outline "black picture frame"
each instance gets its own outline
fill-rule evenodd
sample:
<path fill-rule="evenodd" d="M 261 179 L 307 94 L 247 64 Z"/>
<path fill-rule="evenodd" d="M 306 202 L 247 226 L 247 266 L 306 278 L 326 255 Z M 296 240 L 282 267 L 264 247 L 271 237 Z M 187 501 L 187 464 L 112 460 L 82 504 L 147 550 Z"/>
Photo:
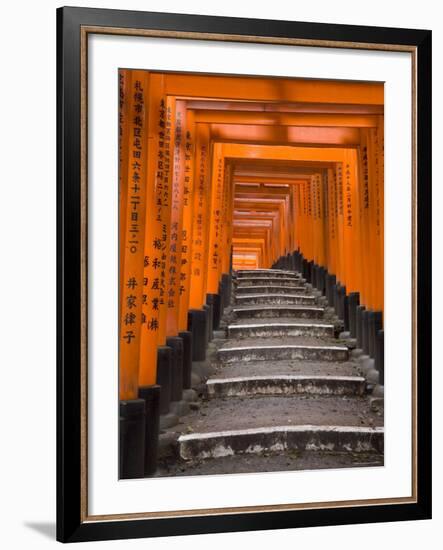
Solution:
<path fill-rule="evenodd" d="M 431 30 L 421 30 L 221 17 L 67 7 L 57 9 L 57 278 L 57 515 L 57 540 L 68 542 L 255 530 L 426 519 L 431 517 L 431 237 Z M 81 371 L 82 337 L 82 262 L 81 249 L 82 227 L 81 212 L 84 199 L 81 192 L 82 119 L 81 114 L 81 28 L 87 26 L 186 32 L 341 42 L 409 46 L 416 50 L 416 165 L 417 193 L 416 197 L 417 229 L 416 263 L 417 267 L 416 288 L 417 309 L 416 326 L 417 373 L 416 380 L 416 473 L 417 493 L 415 502 L 372 505 L 234 513 L 225 513 L 143 519 L 87 520 L 82 513 L 82 438 L 81 421 L 84 378 Z"/>

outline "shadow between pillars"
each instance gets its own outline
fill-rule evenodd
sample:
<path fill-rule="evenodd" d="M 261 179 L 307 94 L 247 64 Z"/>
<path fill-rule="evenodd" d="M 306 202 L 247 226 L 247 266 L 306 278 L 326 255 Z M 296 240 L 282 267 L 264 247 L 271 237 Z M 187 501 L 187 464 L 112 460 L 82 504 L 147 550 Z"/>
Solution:
<path fill-rule="evenodd" d="M 294 270 L 299 271 L 304 279 L 325 297 L 327 303 L 335 312 L 339 320 L 343 322 L 344 330 L 339 337 L 352 339 L 355 343 L 355 357 L 361 356 L 372 359 L 377 373 L 378 380 L 377 385 L 384 386 L 384 343 L 383 316 L 381 311 L 367 310 L 364 305 L 360 304 L 360 292 L 352 292 L 348 294 L 345 286 L 338 281 L 335 274 L 330 274 L 326 268 L 306 259 L 300 251 L 296 250 L 292 253 L 281 257 L 273 264 L 271 268 Z"/>

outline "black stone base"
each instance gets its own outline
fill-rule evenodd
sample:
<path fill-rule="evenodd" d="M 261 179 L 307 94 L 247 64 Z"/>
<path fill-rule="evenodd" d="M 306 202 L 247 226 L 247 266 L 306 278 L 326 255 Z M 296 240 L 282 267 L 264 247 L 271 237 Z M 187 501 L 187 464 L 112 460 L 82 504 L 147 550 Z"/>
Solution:
<path fill-rule="evenodd" d="M 222 274 L 221 282 L 222 294 L 222 304 L 223 308 L 225 308 L 229 306 L 231 300 L 232 286 L 232 278 L 230 274 Z"/>
<path fill-rule="evenodd" d="M 171 401 L 180 401 L 182 397 L 183 381 L 183 341 L 179 336 L 168 337 L 165 344 L 172 349 L 171 374 Z"/>
<path fill-rule="evenodd" d="M 161 389 L 159 385 L 139 387 L 139 398 L 145 400 L 145 427 L 144 466 L 144 476 L 152 475 L 156 472 L 158 455 L 159 430 L 160 410 L 160 395 Z"/>
<path fill-rule="evenodd" d="M 188 311 L 188 328 L 192 335 L 193 349 L 192 356 L 192 361 L 204 361 L 206 357 L 207 341 L 207 313 L 204 309 L 198 310 L 194 309 Z"/>
<path fill-rule="evenodd" d="M 189 331 L 181 331 L 178 335 L 183 341 L 183 389 L 191 389 L 192 359 L 192 350 L 193 346 L 192 337 L 192 333 Z"/>
<path fill-rule="evenodd" d="M 375 367 L 379 374 L 379 384 L 384 386 L 384 330 L 379 330 L 376 335 L 375 358 Z"/>
<path fill-rule="evenodd" d="M 120 417 L 119 434 L 119 479 L 127 479 L 140 478 L 144 477 L 145 467 L 145 457 L 144 453 L 145 447 L 145 399 L 135 399 L 133 400 L 124 400 L 120 401 L 119 410 Z"/>
<path fill-rule="evenodd" d="M 219 329 L 222 312 L 221 298 L 220 294 L 212 294 L 212 303 L 213 309 L 212 326 L 213 330 L 217 330 Z"/>
<path fill-rule="evenodd" d="M 157 349 L 157 372 L 156 383 L 161 387 L 160 394 L 160 414 L 168 414 L 171 400 L 172 365 L 172 349 L 167 346 L 159 346 Z"/>
<path fill-rule="evenodd" d="M 329 306 L 334 308 L 339 319 L 343 321 L 345 331 L 350 333 L 351 338 L 357 339 L 357 347 L 363 350 L 365 354 L 373 358 L 380 366 L 381 379 L 384 375 L 383 342 L 383 326 L 382 313 L 378 311 L 366 310 L 365 306 L 360 306 L 360 294 L 356 292 L 346 293 L 346 287 L 337 280 L 335 275 L 328 273 L 326 268 L 304 258 L 302 253 L 297 250 L 291 254 L 281 257 L 273 264 L 273 268 L 292 269 L 300 272 L 303 278 L 315 288 L 325 295 Z"/>
<path fill-rule="evenodd" d="M 356 321 L 357 308 L 360 303 L 360 296 L 358 292 L 353 292 L 349 294 L 348 299 L 349 323 L 349 329 L 351 338 L 356 338 L 357 334 L 357 319 Z"/>
<path fill-rule="evenodd" d="M 209 308 L 208 313 L 208 342 L 212 340 L 213 339 L 214 321 L 214 298 L 215 294 L 207 294 L 206 297 L 206 304 Z"/>

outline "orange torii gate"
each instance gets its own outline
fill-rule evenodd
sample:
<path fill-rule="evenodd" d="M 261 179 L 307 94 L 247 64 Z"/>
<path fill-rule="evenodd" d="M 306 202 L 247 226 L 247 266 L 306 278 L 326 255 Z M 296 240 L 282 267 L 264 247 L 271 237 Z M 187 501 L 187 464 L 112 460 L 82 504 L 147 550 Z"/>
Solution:
<path fill-rule="evenodd" d="M 335 115 L 333 120 L 328 120 L 328 117 L 319 115 L 303 115 L 299 116 L 299 121 L 295 120 L 294 115 L 277 115 L 261 114 L 257 116 L 253 113 L 213 112 L 206 111 L 202 113 L 196 112 L 196 121 L 215 122 L 220 124 L 211 124 L 211 133 L 214 134 L 214 128 L 216 136 L 222 139 L 229 139 L 237 138 L 244 135 L 245 128 L 249 136 L 253 136 L 257 138 L 278 140 L 279 136 L 276 131 L 275 124 L 286 124 L 288 125 L 296 123 L 315 126 L 321 124 L 335 125 L 344 127 L 351 126 L 372 127 L 376 126 L 376 120 L 375 116 L 358 117 L 358 116 L 349 115 L 345 118 Z M 333 129 L 343 133 L 331 137 L 331 128 L 328 128 L 329 134 L 326 141 L 345 144 L 350 143 L 355 144 L 358 140 L 358 131 L 354 128 L 346 128 L 348 134 L 337 128 Z M 258 135 L 259 130 L 251 125 L 251 123 L 256 124 L 274 124 L 273 132 L 266 132 L 266 134 Z M 233 125 L 230 127 L 231 135 L 226 135 L 226 121 L 230 124 L 249 124 L 248 126 L 235 126 L 235 132 L 233 136 L 232 132 Z M 290 128 L 289 131 L 294 130 L 302 132 L 295 140 L 306 139 L 308 142 L 310 138 L 302 133 L 306 128 Z M 284 132 L 284 137 L 288 140 L 288 129 L 284 128 L 279 128 Z M 320 141 L 318 133 L 313 141 Z"/>
<path fill-rule="evenodd" d="M 320 162 L 333 162 L 344 158 L 344 150 L 340 148 L 317 148 L 276 146 L 233 144 L 224 144 L 223 149 L 227 157 L 238 157 L 242 159 L 247 158 L 251 159 L 259 157 L 268 161 L 278 160 L 293 161 L 307 161 L 312 162 L 314 159 Z M 309 206 L 311 205 L 311 195 L 310 192 L 307 198 Z M 312 255 L 310 250 L 307 251 L 310 261 Z"/>
<path fill-rule="evenodd" d="M 297 249 L 296 240 L 296 235 L 298 232 L 296 226 L 298 219 L 295 215 L 295 208 L 296 188 L 294 183 L 302 181 L 299 174 L 292 173 L 289 178 L 274 177 L 258 178 L 255 176 L 250 177 L 244 176 L 235 176 L 234 182 L 236 187 L 236 198 L 247 198 L 252 196 L 256 196 L 262 198 L 288 197 L 289 201 L 289 208 L 286 213 L 286 223 L 288 227 L 287 236 L 288 241 L 287 246 L 290 251 Z M 247 181 L 255 178 L 255 181 L 261 181 L 257 183 Z M 269 183 L 263 183 L 265 181 Z"/>
<path fill-rule="evenodd" d="M 250 218 L 254 219 L 255 212 L 275 212 L 276 214 L 273 219 L 273 232 L 272 247 L 269 251 L 269 256 L 274 260 L 286 253 L 286 239 L 287 235 L 285 229 L 284 219 L 286 218 L 287 206 L 287 202 L 280 199 L 263 199 L 256 197 L 252 198 L 246 199 L 236 199 L 235 204 L 236 208 L 249 208 L 251 211 Z"/>
<path fill-rule="evenodd" d="M 240 111 L 245 113 L 252 112 L 257 114 L 266 113 L 289 113 L 323 115 L 370 115 L 379 116 L 384 114 L 384 109 L 383 100 L 379 103 L 374 104 L 366 103 L 356 103 L 352 104 L 339 101 L 335 103 L 325 102 L 297 101 L 291 101 L 285 102 L 268 100 L 256 101 L 237 100 L 233 99 L 231 100 L 212 98 L 208 100 L 202 99 L 188 98 L 187 102 L 189 109 L 197 110 Z"/>
<path fill-rule="evenodd" d="M 230 88 L 229 96 L 241 97 L 245 87 L 251 82 L 246 79 L 235 79 L 217 78 L 213 79 L 209 82 L 206 76 L 190 77 L 187 75 L 168 75 L 168 92 L 184 94 L 188 94 L 188 97 L 192 97 L 193 93 L 189 91 L 188 85 L 195 86 L 196 84 L 204 87 L 206 96 L 209 96 L 212 91 L 215 91 L 216 97 L 220 97 L 220 85 Z M 351 102 L 358 97 L 358 103 L 366 103 L 370 105 L 382 104 L 383 100 L 383 93 L 381 89 L 371 85 L 367 86 L 359 84 L 353 88 L 353 99 L 350 99 Z M 326 82 L 327 96 L 321 94 L 324 91 L 317 90 L 316 100 L 321 100 L 328 104 L 333 103 L 334 91 L 336 100 L 343 101 L 342 88 L 341 83 L 336 86 L 332 83 Z M 368 117 L 366 120 L 356 121 L 340 121 L 338 116 L 335 121 L 330 121 L 330 124 L 337 124 L 343 127 L 347 125 L 357 126 L 361 123 L 362 126 L 369 126 L 374 125 L 374 120 Z M 255 96 L 265 100 L 274 100 L 275 89 L 264 86 L 257 91 L 258 87 L 254 88 Z M 311 83 L 304 83 L 305 87 L 303 90 L 298 90 L 299 94 L 295 96 L 292 90 L 290 94 L 290 100 L 303 101 L 302 95 L 309 89 L 310 100 L 312 101 L 312 90 Z M 344 132 L 351 132 L 352 137 L 348 137 L 348 143 L 356 144 L 357 136 L 356 132 L 348 128 Z M 346 138 L 332 137 L 329 129 L 329 142 L 336 142 L 341 139 L 346 144 Z M 285 81 L 284 86 L 294 87 L 294 80 L 289 81 Z M 305 116 L 304 124 L 319 124 L 320 120 L 309 122 Z M 305 135 L 300 135 L 296 137 L 294 141 L 302 139 L 308 139 L 305 131 Z M 283 129 L 285 139 L 288 140 L 288 133 L 287 129 Z M 255 79 L 254 84 L 262 84 L 262 79 Z M 289 124 L 290 120 L 285 121 L 283 115 L 280 120 Z M 275 135 L 276 129 L 272 136 L 275 141 Z M 269 135 L 264 136 L 269 140 Z M 248 128 L 250 134 L 252 129 Z M 364 108 L 359 110 L 364 112 Z M 251 122 L 250 118 L 247 122 Z M 318 134 L 316 137 L 318 142 Z M 213 85 L 208 87 L 208 84 Z M 280 95 L 280 88 L 278 92 Z"/>
<path fill-rule="evenodd" d="M 229 87 L 229 97 L 243 98 L 244 89 L 250 84 L 250 79 L 236 79 L 216 78 L 209 81 L 206 76 L 198 76 L 196 80 L 188 75 L 168 75 L 168 91 L 172 93 L 188 94 L 188 97 L 194 97 L 193 91 L 188 88 L 197 85 L 203 86 L 208 97 L 214 89 L 216 97 L 220 97 L 220 90 L 226 90 L 225 86 Z M 312 83 L 304 83 L 304 90 L 298 89 L 298 95 L 291 90 L 289 100 L 303 101 L 303 94 L 309 89 L 309 100 L 322 101 L 327 104 L 332 104 L 337 100 L 343 102 L 343 93 L 341 83 L 336 86 L 331 82 L 323 83 L 323 90 L 316 90 L 317 94 L 313 94 Z M 352 98 L 346 98 L 351 103 L 365 103 L 373 106 L 383 104 L 383 91 L 379 87 L 370 85 L 366 86 L 359 83 L 352 91 Z M 263 100 L 274 100 L 275 87 L 267 87 L 263 79 L 255 79 L 254 84 L 254 96 Z M 294 86 L 294 80 L 284 81 L 285 89 L 289 86 Z M 368 108 L 359 106 L 353 111 L 366 112 Z M 373 120 L 362 121 L 362 125 L 373 125 Z M 280 100 L 282 99 L 281 90 L 277 85 Z M 327 95 L 321 94 L 327 89 Z M 340 125 L 338 120 L 332 122 Z M 372 112 L 378 113 L 381 111 L 373 110 Z M 352 142 L 356 141 L 354 136 Z M 250 93 L 247 99 L 250 100 Z M 346 122 L 342 125 L 350 124 Z"/>
<path fill-rule="evenodd" d="M 267 212 L 263 213 L 259 212 L 254 213 L 250 212 L 243 213 L 239 212 L 235 212 L 234 231 L 232 239 L 233 257 L 235 255 L 240 245 L 244 247 L 249 242 L 259 243 L 262 251 L 259 267 L 268 266 L 272 264 L 273 246 L 273 238 L 278 222 L 278 212 Z M 254 223 L 255 220 L 267 220 L 266 225 L 262 224 L 258 227 L 255 223 L 253 227 L 247 225 L 242 225 L 238 222 L 243 218 Z M 247 246 L 251 246 L 249 243 Z"/>
<path fill-rule="evenodd" d="M 349 149 L 338 152 L 336 148 L 325 148 L 317 154 L 310 148 L 307 152 L 310 160 L 315 158 L 329 162 L 339 161 L 334 172 L 335 176 L 335 186 L 339 188 L 337 193 L 338 203 L 336 222 L 330 221 L 325 225 L 322 219 L 325 214 L 332 219 L 336 209 L 328 208 L 328 199 L 324 195 L 331 186 L 332 175 L 330 170 L 322 176 L 322 181 L 316 179 L 301 189 L 301 200 L 304 205 L 304 214 L 312 219 L 312 207 L 315 206 L 316 234 L 320 231 L 324 233 L 325 229 L 330 225 L 336 228 L 339 243 L 332 246 L 329 241 L 332 237 L 328 235 L 328 267 L 336 266 L 338 276 L 342 285 L 347 287 L 349 293 L 355 293 L 364 287 L 364 278 L 362 272 L 362 263 L 359 255 L 368 254 L 368 249 L 362 249 L 361 242 L 362 227 L 360 223 L 359 202 L 364 192 L 361 182 L 358 186 L 357 168 L 357 162 L 361 155 L 361 150 Z M 382 276 L 382 270 L 374 267 L 370 277 L 373 286 L 377 287 L 380 296 L 383 286 L 379 283 Z M 240 152 L 237 156 L 252 158 L 257 157 L 258 146 L 251 146 L 251 150 Z M 275 148 L 273 158 L 284 158 L 284 152 L 277 152 L 279 148 Z M 377 208 L 380 215 L 380 192 L 373 208 Z M 310 261 L 315 261 L 311 249 L 306 253 Z M 236 155 L 230 143 L 231 150 L 226 153 L 229 155 Z M 373 131 L 374 136 L 380 132 L 377 126 Z M 375 186 L 378 180 L 374 177 L 372 180 Z M 308 240 L 312 241 L 310 234 L 308 229 Z M 267 152 L 260 157 L 267 158 Z M 321 186 L 322 190 L 319 196 L 318 190 Z M 370 233 L 374 234 L 374 229 L 369 229 Z M 378 220 L 379 228 L 381 219 L 379 215 Z M 374 161 L 374 174 L 375 168 L 378 164 Z M 380 245 L 377 249 L 380 255 Z M 290 153 L 286 160 L 290 158 Z"/>
<path fill-rule="evenodd" d="M 203 359 L 214 322 L 229 299 L 231 266 L 262 266 L 294 261 L 319 289 L 336 293 L 339 313 L 346 323 L 346 311 L 356 316 L 358 302 L 361 321 L 381 326 L 383 306 L 383 87 L 378 84 L 211 75 L 191 75 L 125 70 L 120 72 L 120 161 L 120 267 L 119 334 L 120 392 L 122 402 L 140 406 L 140 398 L 151 413 L 157 406 L 164 415 L 170 410 L 170 403 L 181 399 L 182 387 L 190 387 L 191 333 L 195 336 L 193 359 Z M 146 446 L 144 463 L 145 473 L 151 471 L 153 450 Z M 152 442 L 154 429 L 146 436 Z"/>
<path fill-rule="evenodd" d="M 120 172 L 121 219 L 120 230 L 120 318 L 119 329 L 120 399 L 125 400 L 134 400 L 138 398 L 140 362 L 141 323 L 143 284 L 144 225 L 147 194 L 146 187 L 147 153 L 146 105 L 149 82 L 149 75 L 142 71 L 121 71 L 120 76 L 120 145 L 121 149 Z"/>
<path fill-rule="evenodd" d="M 281 126 L 329 128 L 370 128 L 377 127 L 379 114 L 344 114 L 330 113 L 326 114 L 317 112 L 313 113 L 275 112 L 258 112 L 234 110 L 232 108 L 224 110 L 223 109 L 217 110 L 220 102 L 216 101 L 211 102 L 212 109 L 198 109 L 192 106 L 192 102 L 188 102 L 188 108 L 193 110 L 195 115 L 195 121 L 198 123 L 207 123 L 224 125 L 271 126 Z M 241 106 L 239 102 L 236 106 Z"/>
<path fill-rule="evenodd" d="M 273 78 L 249 76 L 229 76 L 213 74 L 209 75 L 205 74 L 165 73 L 165 93 L 187 99 L 207 99 L 214 98 L 219 100 L 225 98 L 248 101 L 270 101 L 282 103 L 297 103 L 302 102 L 309 103 L 363 105 L 381 106 L 384 102 L 384 87 L 378 83 L 366 82 L 352 82 L 348 81 L 287 78 Z"/>
<path fill-rule="evenodd" d="M 347 272 L 343 270 L 344 266 L 342 264 L 342 274 L 341 279 L 345 280 L 351 289 L 357 288 L 358 283 L 357 282 L 357 275 L 353 274 L 352 264 L 350 264 L 348 268 Z M 347 225 L 343 226 L 345 228 L 344 233 L 344 244 L 345 252 L 351 248 L 352 248 L 353 239 L 355 242 L 356 236 L 358 233 L 358 229 L 351 234 L 349 230 L 349 219 Z M 344 180 L 348 190 L 346 198 L 346 204 L 348 205 L 351 200 L 349 189 L 349 182 L 352 177 L 349 173 L 346 180 Z M 314 187 L 320 185 L 314 181 Z M 355 195 L 354 197 L 354 203 L 356 200 Z M 327 160 L 331 160 L 330 156 Z M 347 167 L 349 172 L 349 164 Z M 353 223 L 357 224 L 357 220 Z M 321 259 L 323 263 L 323 255 Z M 318 220 L 315 224 L 318 225 Z M 316 256 L 315 260 L 319 259 Z M 310 198 L 308 200 L 310 203 Z M 316 204 L 313 202 L 314 206 Z M 318 206 L 321 208 L 321 205 Z"/>

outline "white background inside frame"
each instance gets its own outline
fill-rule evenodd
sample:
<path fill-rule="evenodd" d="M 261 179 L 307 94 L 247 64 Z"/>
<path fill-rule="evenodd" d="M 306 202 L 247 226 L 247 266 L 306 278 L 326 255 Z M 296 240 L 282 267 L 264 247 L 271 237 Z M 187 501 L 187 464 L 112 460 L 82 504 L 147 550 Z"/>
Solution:
<path fill-rule="evenodd" d="M 149 38 L 93 35 L 89 41 L 89 280 L 89 513 L 94 514 L 110 514 L 328 501 L 409 496 L 411 492 L 411 145 L 411 59 L 409 54 L 399 53 Z M 336 470 L 179 477 L 117 481 L 118 461 L 118 410 L 116 403 L 118 378 L 117 327 L 118 268 L 117 73 L 119 67 L 204 72 L 385 81 L 385 362 L 386 366 L 385 449 L 385 466 L 380 468 L 363 468 Z"/>

